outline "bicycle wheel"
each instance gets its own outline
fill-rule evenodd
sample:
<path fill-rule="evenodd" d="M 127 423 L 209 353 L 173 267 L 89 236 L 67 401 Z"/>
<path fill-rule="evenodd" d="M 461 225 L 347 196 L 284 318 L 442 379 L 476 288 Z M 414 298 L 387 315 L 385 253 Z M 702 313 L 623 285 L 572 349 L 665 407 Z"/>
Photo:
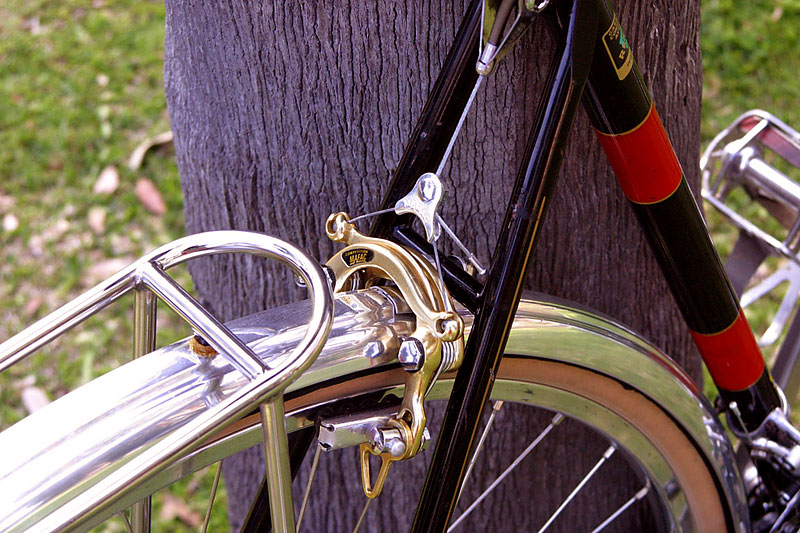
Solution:
<path fill-rule="evenodd" d="M 599 317 L 553 302 L 522 302 L 508 346 L 509 355 L 503 362 L 492 397 L 563 414 L 570 420 L 552 431 L 584 426 L 602 436 L 618 450 L 608 462 L 610 475 L 637 478 L 648 491 L 643 511 L 667 530 L 745 530 L 747 515 L 741 483 L 724 432 L 690 380 L 662 354 L 627 331 Z M 259 442 L 261 433 L 256 417 L 245 418 L 165 469 L 152 472 L 110 502 L 77 511 L 75 503 L 168 432 L 225 400 L 244 379 L 219 358 L 201 365 L 182 342 L 143 357 L 62 398 L 0 435 L 0 451 L 6 459 L 0 469 L 0 530 L 60 527 L 88 528 L 178 478 Z M 357 407 L 361 409 L 401 397 L 404 374 L 388 351 L 375 353 L 376 344 L 386 346 L 413 326 L 413 317 L 385 290 L 378 289 L 339 296 L 330 340 L 314 366 L 286 394 L 287 430 L 310 427 L 319 416 L 328 416 Z M 303 331 L 305 303 L 233 322 L 231 328 L 259 354 L 280 357 Z M 590 530 L 615 511 L 587 504 L 582 493 L 553 524 L 553 530 Z M 359 514 L 361 498 L 353 511 L 343 511 L 340 504 L 354 504 L 338 480 L 327 480 L 338 489 L 326 492 L 322 514 L 348 518 Z M 538 505 L 527 504 L 537 525 L 554 510 L 551 496 L 536 477 L 528 485 L 539 494 Z M 511 428 L 503 437 L 524 448 L 524 429 L 514 425 L 514 411 L 509 409 Z M 430 400 L 447 398 L 453 377 L 444 376 L 429 395 Z M 561 475 L 563 468 L 548 461 L 535 469 L 543 476 Z M 342 474 L 346 486 L 359 488 L 356 470 Z M 462 531 L 487 521 L 481 507 Z M 464 509 L 481 490 L 468 488 L 464 493 Z M 588 450 L 568 450 L 567 457 L 579 462 Z M 381 519 L 368 517 L 367 531 L 382 528 Z M 594 516 L 577 519 L 575 511 L 591 510 Z M 492 504 L 491 498 L 508 498 L 495 491 L 482 505 Z M 391 530 L 404 530 L 407 525 L 395 523 Z M 414 490 L 414 482 L 399 488 Z M 380 515 L 378 504 L 369 513 Z M 589 501 L 604 500 L 597 493 Z M 485 452 L 480 459 L 495 460 Z"/>
<path fill-rule="evenodd" d="M 469 476 L 459 507 L 451 521 L 451 531 L 536 531 L 549 522 L 549 531 L 592 531 L 618 512 L 608 525 L 608 531 L 728 531 L 732 529 L 717 487 L 705 464 L 683 432 L 659 409 L 644 396 L 599 373 L 558 362 L 511 356 L 503 361 L 491 398 L 503 402 L 487 440 L 502 439 L 508 445 L 491 451 L 507 457 L 506 449 L 516 450 L 504 464 L 484 450 L 476 461 L 490 463 L 490 470 Z M 358 520 L 362 505 L 346 510 L 346 502 L 359 501 L 360 481 L 355 474 L 345 487 L 333 487 L 328 479 L 319 488 L 312 484 L 311 500 L 324 501 L 306 518 L 307 523 L 331 525 L 329 531 L 351 531 Z M 381 517 L 382 509 L 396 505 L 393 500 L 402 493 L 416 496 L 420 488 L 411 481 L 422 479 L 411 463 L 397 466 L 382 497 L 370 506 L 362 531 L 387 531 L 390 523 Z M 576 494 L 547 492 L 548 481 L 568 473 L 561 460 L 571 461 L 571 486 L 576 487 L 598 462 L 601 466 Z M 627 499 L 614 501 L 595 491 L 610 481 L 622 483 L 632 480 L 638 484 Z M 390 390 L 403 380 L 401 372 L 394 376 L 371 376 L 363 385 L 371 389 L 377 380 L 389 379 L 377 390 Z M 518 421 L 530 407 L 544 412 L 531 427 L 519 427 Z M 431 395 L 433 400 L 446 399 L 452 385 L 452 376 L 448 376 Z M 586 433 L 595 435 L 596 446 L 588 449 L 570 447 L 569 440 L 585 440 Z M 390 520 L 394 531 L 408 530 L 413 513 L 398 524 L 395 512 Z M 337 452 L 352 454 L 352 473 L 357 473 L 357 459 L 351 450 Z M 306 486 L 307 475 L 298 478 L 297 488 Z M 566 415 L 564 421 L 553 422 L 555 413 Z M 509 513 L 498 522 L 497 508 Z M 418 460 L 427 468 L 429 457 L 421 456 Z M 575 463 L 583 466 L 574 472 Z"/>

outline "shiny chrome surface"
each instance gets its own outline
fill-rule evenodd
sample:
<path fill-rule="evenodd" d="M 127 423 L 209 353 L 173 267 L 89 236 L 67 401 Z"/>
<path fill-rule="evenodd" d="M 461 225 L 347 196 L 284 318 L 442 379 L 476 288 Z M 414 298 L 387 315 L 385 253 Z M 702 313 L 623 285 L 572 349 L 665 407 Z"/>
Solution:
<path fill-rule="evenodd" d="M 75 526 L 87 509 L 103 510 L 130 486 L 155 473 L 197 447 L 201 441 L 234 421 L 257 406 L 273 398 L 281 403 L 283 390 L 313 363 L 326 339 L 331 325 L 333 309 L 332 290 L 327 276 L 318 263 L 293 245 L 262 234 L 234 231 L 218 231 L 193 235 L 170 243 L 149 254 L 21 333 L 0 345 L 0 370 L 21 359 L 130 290 L 150 289 L 200 332 L 209 343 L 250 381 L 212 409 L 208 409 L 169 432 L 157 443 L 107 476 L 80 494 L 36 525 L 40 530 L 56 530 Z M 311 297 L 311 311 L 307 327 L 303 328 L 302 339 L 288 352 L 266 363 L 224 325 L 220 323 L 169 277 L 163 271 L 193 258 L 220 253 L 248 253 L 279 260 L 289 266 L 305 280 Z M 147 306 L 138 296 L 135 300 L 135 323 L 138 327 L 134 341 L 135 352 L 143 348 L 151 334 Z M 44 483 L 66 478 L 79 479 L 71 469 L 54 465 L 54 469 Z M 109 434 L 99 433 L 97 440 L 87 448 L 108 447 Z M 22 515 L 27 509 L 23 506 L 10 510 L 7 519 Z M 108 406 L 103 395 L 94 398 L 96 404 Z M 86 459 L 87 450 L 83 450 L 74 462 Z M 147 510 L 137 510 L 142 522 Z M 79 419 L 68 412 L 62 416 Z M 117 412 L 114 416 L 126 419 Z M 138 434 L 132 440 L 142 439 Z"/>
<path fill-rule="evenodd" d="M 171 481 L 262 440 L 258 419 L 208 446 L 182 448 L 170 457 L 187 456 L 164 470 L 146 470 L 139 485 L 115 491 L 109 501 L 93 511 L 73 507 L 88 504 L 79 491 L 106 483 L 98 479 L 112 471 L 111 477 L 156 446 L 151 443 L 221 409 L 232 420 L 247 413 L 224 408 L 232 397 L 241 396 L 249 383 L 224 358 L 200 359 L 182 342 L 151 353 L 80 388 L 0 434 L 0 530 L 56 529 L 64 521 L 52 518 L 66 506 L 69 515 L 83 517 L 71 525 L 86 528 Z M 746 530 L 747 511 L 740 477 L 724 430 L 692 380 L 659 351 L 629 331 L 601 317 L 556 301 L 521 301 L 506 353 L 521 357 L 565 362 L 572 366 L 593 368 L 630 388 L 641 390 L 675 420 L 709 464 L 730 507 L 740 513 L 733 519 L 737 530 Z M 312 367 L 287 388 L 287 392 L 314 390 L 318 384 L 395 361 L 399 337 L 407 335 L 416 327 L 406 308 L 387 289 L 341 294 L 335 302 L 335 317 L 328 342 Z M 669 503 L 677 524 L 686 506 L 681 491 L 665 493 L 674 479 L 662 454 L 629 427 L 631 423 L 610 410 L 574 396 L 567 400 L 560 390 L 535 384 L 523 386 L 500 378 L 492 394 L 525 402 L 533 396 L 542 406 L 558 406 L 562 412 L 602 428 L 642 464 L 653 480 L 654 487 Z M 279 360 L 297 344 L 308 321 L 310 303 L 302 302 L 232 322 L 229 326 L 265 363 Z M 288 410 L 287 427 L 290 431 L 313 423 L 305 413 Z M 446 398 L 452 383 L 449 375 L 430 391 L 429 399 Z M 376 341 L 386 349 L 376 358 L 366 356 Z M 402 377 L 396 386 L 385 393 L 402 398 Z"/>
<path fill-rule="evenodd" d="M 84 386 L 41 410 L 42 416 L 29 417 L 0 434 L 0 449 L 4 459 L 0 464 L 0 531 L 13 527 L 22 531 L 76 497 L 73 487 L 96 487 L 100 481 L 96 465 L 108 465 L 108 471 L 117 472 L 126 461 L 139 456 L 155 443 L 199 418 L 220 411 L 232 421 L 247 413 L 231 413 L 226 400 L 244 393 L 249 381 L 222 357 L 210 359 L 195 355 L 185 341 L 138 359 Z M 337 300 L 332 336 L 317 362 L 315 375 L 301 376 L 294 386 L 303 386 L 329 374 L 351 371 L 385 363 L 389 358 L 384 354 L 369 360 L 360 353 L 377 340 L 385 346 L 398 346 L 397 333 L 408 334 L 413 328 L 413 319 L 395 321 L 395 310 L 406 311 L 379 292 L 368 295 L 347 295 Z M 301 342 L 312 311 L 310 302 L 305 302 L 242 319 L 229 325 L 250 348 L 270 364 L 280 362 Z M 57 529 L 60 515 L 54 513 L 40 529 Z M 87 509 L 93 504 L 83 502 Z"/>
<path fill-rule="evenodd" d="M 352 414 L 330 419 L 324 419 L 320 421 L 318 439 L 319 446 L 323 450 L 328 451 L 356 446 L 370 441 L 369 435 L 374 429 L 387 426 L 391 417 L 397 413 L 396 407 L 367 413 Z"/>
<path fill-rule="evenodd" d="M 436 174 L 429 172 L 419 177 L 415 185 L 407 195 L 397 201 L 394 209 L 397 214 L 413 214 L 419 219 L 424 227 L 427 241 L 432 242 L 439 238 L 441 231 L 436 219 L 438 206 L 442 199 L 444 188 L 439 178 Z"/>
<path fill-rule="evenodd" d="M 232 358 L 238 368 L 253 379 L 264 371 L 261 363 L 220 324 L 181 291 L 163 272 L 186 261 L 204 256 L 225 253 L 246 253 L 276 259 L 286 263 L 306 281 L 313 299 L 317 300 L 316 308 L 303 346 L 307 347 L 325 341 L 324 317 L 330 317 L 330 291 L 327 279 L 316 262 L 299 249 L 290 244 L 266 235 L 240 231 L 216 231 L 188 236 L 168 244 L 143 257 L 116 274 L 32 325 L 0 345 L 0 372 L 24 358 L 116 300 L 129 291 L 145 285 L 160 295 L 189 322 L 208 336 L 208 340 L 214 348 Z M 298 353 L 305 349 L 298 345 Z"/>
<path fill-rule="evenodd" d="M 770 113 L 760 110 L 752 110 L 743 114 L 715 137 L 704 152 L 700 162 L 702 174 L 702 197 L 718 210 L 737 227 L 767 244 L 776 255 L 782 255 L 800 265 L 800 219 L 797 215 L 800 211 L 800 184 L 764 161 L 765 150 L 769 150 L 790 165 L 800 168 L 800 134 Z M 793 219 L 780 221 L 790 231 L 782 239 L 760 227 L 725 203 L 727 196 L 736 186 L 746 186 L 770 201 L 791 210 Z"/>
<path fill-rule="evenodd" d="M 549 296 L 536 294 L 533 300 L 522 300 L 505 353 L 537 357 L 545 359 L 565 361 L 580 367 L 595 369 L 629 387 L 641 391 L 680 424 L 698 447 L 715 473 L 730 507 L 737 514 L 733 518 L 736 531 L 749 531 L 746 499 L 730 443 L 710 404 L 706 401 L 697 385 L 678 365 L 659 350 L 631 331 L 598 314 L 583 310 L 574 304 L 560 301 Z M 611 435 L 646 465 L 651 456 L 649 452 L 637 453 L 637 446 Z M 581 419 L 580 410 L 572 413 L 561 408 L 561 412 Z M 648 472 L 659 471 L 654 463 L 646 467 Z M 592 416 L 586 422 L 592 426 Z M 663 483 L 658 489 L 664 491 Z"/>
<path fill-rule="evenodd" d="M 135 359 L 156 350 L 157 301 L 156 296 L 146 287 L 134 289 L 134 326 L 133 355 Z M 133 504 L 130 511 L 131 530 L 137 533 L 149 533 L 151 529 L 152 500 L 149 496 Z"/>
<path fill-rule="evenodd" d="M 217 353 L 226 358 L 241 372 L 251 380 L 256 380 L 268 368 L 254 353 L 197 301 L 158 267 L 146 262 L 137 269 L 140 281 L 150 289 L 182 318 L 198 331 L 211 347 L 215 349 Z"/>
<path fill-rule="evenodd" d="M 260 405 L 261 422 L 264 446 L 267 485 L 269 493 L 270 513 L 273 532 L 288 533 L 295 533 L 294 510 L 291 485 L 292 480 L 285 420 L 283 398 L 279 397 Z"/>

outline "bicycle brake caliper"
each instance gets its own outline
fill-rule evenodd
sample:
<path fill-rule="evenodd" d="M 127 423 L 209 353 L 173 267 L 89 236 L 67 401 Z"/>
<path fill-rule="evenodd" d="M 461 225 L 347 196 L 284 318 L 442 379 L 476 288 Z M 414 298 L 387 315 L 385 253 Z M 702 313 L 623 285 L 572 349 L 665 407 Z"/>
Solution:
<path fill-rule="evenodd" d="M 397 355 L 406 372 L 404 397 L 398 413 L 390 418 L 387 426 L 374 428 L 370 436 L 370 442 L 359 445 L 363 488 L 367 498 L 375 498 L 381 493 L 391 462 L 413 457 L 423 448 L 426 420 L 423 400 L 430 387 L 441 372 L 456 369 L 461 364 L 464 351 L 464 322 L 457 313 L 448 310 L 449 294 L 444 293 L 435 270 L 423 257 L 390 241 L 365 236 L 358 232 L 346 213 L 334 213 L 326 221 L 326 234 L 333 240 L 348 245 L 326 262 L 336 277 L 334 293 L 351 289 L 354 273 L 365 272 L 365 287 L 380 279 L 394 282 L 416 317 L 416 327 L 412 335 L 403 341 Z M 369 460 L 371 454 L 381 457 L 381 466 L 373 486 Z"/>

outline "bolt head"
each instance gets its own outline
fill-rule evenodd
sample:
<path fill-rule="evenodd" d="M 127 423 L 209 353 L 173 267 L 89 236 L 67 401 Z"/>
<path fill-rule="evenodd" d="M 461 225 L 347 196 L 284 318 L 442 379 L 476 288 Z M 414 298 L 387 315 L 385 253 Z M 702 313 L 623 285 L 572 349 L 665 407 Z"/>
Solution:
<path fill-rule="evenodd" d="M 405 452 L 406 447 L 404 442 L 400 439 L 391 439 L 388 443 L 388 452 L 394 457 L 398 457 L 402 456 Z"/>
<path fill-rule="evenodd" d="M 365 345 L 364 349 L 364 353 L 368 358 L 373 359 L 383 355 L 384 351 L 384 344 L 380 341 L 370 341 Z"/>
<path fill-rule="evenodd" d="M 420 369 L 424 363 L 425 351 L 422 342 L 412 337 L 405 340 L 401 343 L 398 353 L 398 359 L 405 370 L 410 371 L 416 371 Z"/>

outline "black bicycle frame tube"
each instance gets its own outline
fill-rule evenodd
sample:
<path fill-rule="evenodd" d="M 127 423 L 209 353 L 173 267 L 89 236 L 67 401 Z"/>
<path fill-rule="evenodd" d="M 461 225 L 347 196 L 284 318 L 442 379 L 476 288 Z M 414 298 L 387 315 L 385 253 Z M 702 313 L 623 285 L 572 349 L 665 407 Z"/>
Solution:
<path fill-rule="evenodd" d="M 556 181 L 569 132 L 577 109 L 590 64 L 597 9 L 593 1 L 576 0 L 570 5 L 565 4 L 570 16 L 570 24 L 558 44 L 558 50 L 550 70 L 547 84 L 506 213 L 480 302 L 480 307 L 472 327 L 466 349 L 464 362 L 458 371 L 412 527 L 415 532 L 445 531 L 454 508 L 481 415 L 493 383 L 518 303 L 522 285 L 552 191 Z"/>
<path fill-rule="evenodd" d="M 707 231 L 700 212 L 634 60 L 628 42 L 612 9 L 602 0 L 600 7 L 595 55 L 584 95 L 584 104 L 603 148 L 653 250 L 673 295 L 726 406 L 735 401 L 741 411 L 745 429 L 754 430 L 769 412 L 780 405 L 779 397 L 755 340 Z"/>
<path fill-rule="evenodd" d="M 703 357 L 712 367 L 724 401 L 736 401 L 743 413 L 746 428 L 753 429 L 771 409 L 779 405 L 778 395 L 759 355 L 754 355 L 740 309 L 692 197 L 613 10 L 602 0 L 564 0 L 546 11 L 560 46 L 525 154 L 525 165 L 521 167 L 483 291 L 477 292 L 477 282 L 457 267 L 446 266 L 445 278 L 454 295 L 476 313 L 463 364 L 459 370 L 413 524 L 413 531 L 444 531 L 451 516 L 478 423 L 497 370 L 529 260 L 558 170 L 566 140 L 587 75 L 584 104 L 621 184 L 631 202 Z M 412 187 L 420 174 L 435 169 L 478 75 L 474 74 L 481 0 L 473 1 L 381 208 L 389 208 Z M 409 219 L 390 214 L 377 218 L 371 234 L 390 238 L 424 251 L 425 243 L 410 229 Z M 628 156 L 638 151 L 646 153 L 652 162 L 642 166 L 631 165 Z M 656 168 L 669 178 L 642 179 L 643 174 Z"/>
<path fill-rule="evenodd" d="M 482 0 L 473 0 L 468 7 L 450 50 L 395 172 L 381 206 L 381 210 L 393 207 L 397 201 L 410 191 L 422 174 L 436 170 L 479 75 L 474 68 L 478 52 L 478 40 L 481 26 Z M 442 258 L 443 275 L 451 294 L 472 311 L 476 310 L 481 284 L 449 258 Z M 376 217 L 369 234 L 377 238 L 391 239 L 416 249 L 418 243 L 412 244 L 409 239 L 414 240 L 409 231 L 413 215 L 398 215 L 394 213 L 386 213 Z"/>

